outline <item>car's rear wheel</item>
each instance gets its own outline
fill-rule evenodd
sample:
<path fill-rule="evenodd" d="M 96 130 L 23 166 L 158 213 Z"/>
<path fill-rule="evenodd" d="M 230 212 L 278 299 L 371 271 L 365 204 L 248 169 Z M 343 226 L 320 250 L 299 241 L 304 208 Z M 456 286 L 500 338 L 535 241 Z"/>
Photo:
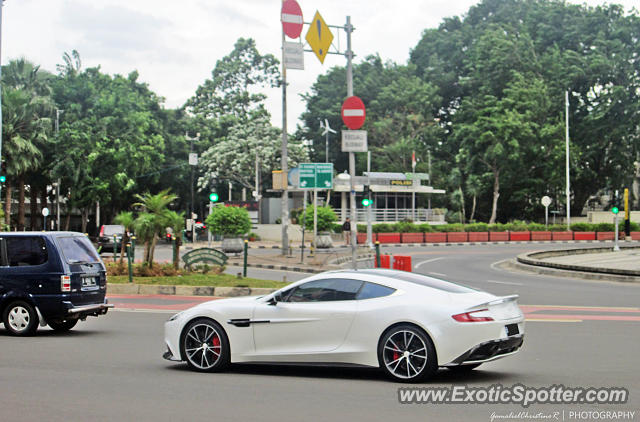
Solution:
<path fill-rule="evenodd" d="M 33 335 L 37 329 L 39 319 L 35 309 L 31 304 L 23 301 L 14 301 L 5 310 L 3 317 L 3 320 L 5 327 L 10 334 L 17 336 L 26 336 Z"/>
<path fill-rule="evenodd" d="M 425 379 L 434 374 L 437 369 L 437 360 L 434 346 L 427 334 L 418 327 L 408 324 L 403 324 L 391 328 L 383 334 L 378 347 L 378 357 L 380 366 L 389 377 L 396 381 L 403 382 L 416 382 Z"/>
<path fill-rule="evenodd" d="M 215 372 L 223 370 L 230 363 L 230 351 L 228 339 L 225 332 L 220 325 L 209 319 L 200 318 L 191 322 L 186 326 L 182 336 L 181 349 L 182 355 L 191 368 L 203 372 Z"/>
<path fill-rule="evenodd" d="M 49 321 L 47 322 L 50 327 L 51 328 L 55 331 L 60 332 L 68 331 L 72 329 L 77 324 L 78 320 L 79 319 L 65 319 L 63 320 L 53 321 Z"/>

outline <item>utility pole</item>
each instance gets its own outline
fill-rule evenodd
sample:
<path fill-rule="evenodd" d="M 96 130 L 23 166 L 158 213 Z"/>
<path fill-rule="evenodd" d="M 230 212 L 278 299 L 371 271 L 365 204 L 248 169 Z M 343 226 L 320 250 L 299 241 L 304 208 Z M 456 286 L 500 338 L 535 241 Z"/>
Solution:
<path fill-rule="evenodd" d="M 371 248 L 373 248 L 372 235 L 372 203 L 367 208 L 367 245 Z M 369 193 L 371 186 L 370 180 L 371 166 L 371 151 L 367 151 L 367 185 L 369 188 Z M 357 230 L 357 224 L 356 227 Z"/>
<path fill-rule="evenodd" d="M 60 190 L 61 178 L 58 178 L 56 185 L 56 220 L 57 230 L 60 231 L 60 220 L 61 222 L 60 213 Z M 56 109 L 55 133 L 57 139 L 59 132 L 59 116 L 65 111 L 60 109 Z M 96 225 L 97 229 L 99 229 L 99 218 L 97 218 Z M 99 208 L 99 202 L 97 206 Z"/>
<path fill-rule="evenodd" d="M 570 219 L 570 173 L 569 162 L 570 164 L 569 155 L 569 95 L 568 90 L 565 93 L 565 107 L 566 113 L 565 136 L 566 140 L 565 144 L 566 150 L 566 204 L 567 226 L 567 230 L 569 230 L 571 222 Z"/>
<path fill-rule="evenodd" d="M 0 89 L 0 168 L 1 170 L 2 156 L 2 137 L 3 133 L 2 122 L 1 91 Z M 1 79 L 1 69 L 2 63 L 1 63 L 2 29 L 2 13 L 4 0 L 0 0 L 0 81 Z M 0 182 L 0 204 L 1 202 L 2 185 Z"/>
<path fill-rule="evenodd" d="M 351 234 L 352 264 L 354 269 L 357 269 L 357 237 L 356 233 L 357 229 L 356 199 L 355 188 L 355 152 L 349 152 L 350 195 Z M 353 53 L 351 45 L 351 35 L 354 29 L 351 23 L 350 16 L 347 16 L 344 29 L 347 35 L 347 49 L 345 53 L 347 60 L 346 78 L 347 80 L 347 97 L 353 96 L 353 71 L 352 67 Z"/>
<path fill-rule="evenodd" d="M 282 178 L 282 190 L 281 212 L 282 242 L 281 249 L 282 255 L 286 256 L 289 247 L 288 234 L 288 222 L 289 218 L 288 199 L 288 168 L 287 155 L 288 151 L 287 116 L 287 105 L 286 101 L 287 97 L 286 67 L 285 62 L 285 33 L 283 27 L 282 32 L 282 147 L 281 156 Z"/>

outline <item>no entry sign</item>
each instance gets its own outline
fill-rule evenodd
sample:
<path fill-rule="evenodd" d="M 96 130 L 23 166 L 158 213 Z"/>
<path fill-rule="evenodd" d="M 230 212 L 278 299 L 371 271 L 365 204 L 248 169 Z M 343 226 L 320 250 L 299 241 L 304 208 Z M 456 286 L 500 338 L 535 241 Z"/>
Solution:
<path fill-rule="evenodd" d="M 303 21 L 302 10 L 296 0 L 285 0 L 282 6 L 281 13 L 281 19 L 284 33 L 290 38 L 295 39 L 299 37 L 303 28 Z"/>
<path fill-rule="evenodd" d="M 342 106 L 342 118 L 344 123 L 349 129 L 356 130 L 362 127 L 365 121 L 366 117 L 366 113 L 364 104 L 360 98 L 356 96 L 352 96 L 347 98 L 344 102 Z"/>

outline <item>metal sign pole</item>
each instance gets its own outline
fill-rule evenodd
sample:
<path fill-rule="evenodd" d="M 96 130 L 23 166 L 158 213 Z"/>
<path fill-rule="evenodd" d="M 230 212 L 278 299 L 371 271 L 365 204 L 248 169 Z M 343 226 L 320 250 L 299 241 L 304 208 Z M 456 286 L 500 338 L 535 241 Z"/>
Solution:
<path fill-rule="evenodd" d="M 315 187 L 313 190 L 313 206 L 314 210 L 313 233 L 313 239 L 314 249 L 318 249 L 317 240 L 317 197 L 318 191 Z"/>
<path fill-rule="evenodd" d="M 349 152 L 350 195 L 351 235 L 352 264 L 354 269 L 357 269 L 357 238 L 356 234 L 357 224 L 356 203 L 355 184 L 355 152 Z M 353 97 L 353 72 L 352 65 L 353 53 L 351 47 L 351 34 L 353 30 L 353 26 L 351 25 L 350 16 L 347 16 L 346 20 L 345 31 L 347 35 L 347 49 L 345 54 L 347 59 L 347 97 Z"/>
<path fill-rule="evenodd" d="M 286 255 L 289 246 L 288 235 L 288 222 L 289 218 L 288 199 L 288 182 L 287 178 L 288 172 L 287 153 L 288 149 L 287 144 L 287 106 L 286 102 L 287 96 L 287 90 L 285 56 L 285 33 L 283 27 L 282 34 L 282 141 L 281 156 L 282 178 L 283 187 L 281 205 L 281 214 L 282 242 L 281 249 L 282 255 Z"/>
<path fill-rule="evenodd" d="M 367 210 L 367 243 L 370 248 L 373 248 L 372 235 L 372 220 L 371 216 L 372 210 L 371 211 L 373 203 L 368 205 Z M 371 170 L 371 151 L 368 151 L 367 154 L 367 184 L 369 187 L 369 193 L 371 186 L 370 176 Z M 356 228 L 357 230 L 357 225 Z"/>
<path fill-rule="evenodd" d="M 620 251 L 619 242 L 618 237 L 619 239 L 619 223 L 618 214 L 615 214 L 614 218 L 615 222 L 615 233 L 614 246 L 613 251 Z"/>

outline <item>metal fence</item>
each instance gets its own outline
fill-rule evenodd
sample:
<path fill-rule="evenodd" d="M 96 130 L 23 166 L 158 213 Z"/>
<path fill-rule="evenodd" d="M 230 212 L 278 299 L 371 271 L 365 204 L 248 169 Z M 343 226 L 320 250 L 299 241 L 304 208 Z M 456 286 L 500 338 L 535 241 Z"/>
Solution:
<path fill-rule="evenodd" d="M 396 209 L 382 208 L 372 208 L 371 211 L 372 222 L 378 223 L 385 222 L 394 222 L 411 220 L 417 223 L 426 222 L 445 222 L 444 214 L 434 212 L 434 210 L 421 208 L 415 210 L 415 219 L 412 208 L 400 208 Z M 357 222 L 366 222 L 368 209 L 362 208 L 356 210 L 357 218 Z M 346 208 L 346 215 L 343 215 L 343 209 L 334 209 L 338 217 L 339 221 L 344 221 L 346 217 L 350 217 L 350 210 Z"/>

